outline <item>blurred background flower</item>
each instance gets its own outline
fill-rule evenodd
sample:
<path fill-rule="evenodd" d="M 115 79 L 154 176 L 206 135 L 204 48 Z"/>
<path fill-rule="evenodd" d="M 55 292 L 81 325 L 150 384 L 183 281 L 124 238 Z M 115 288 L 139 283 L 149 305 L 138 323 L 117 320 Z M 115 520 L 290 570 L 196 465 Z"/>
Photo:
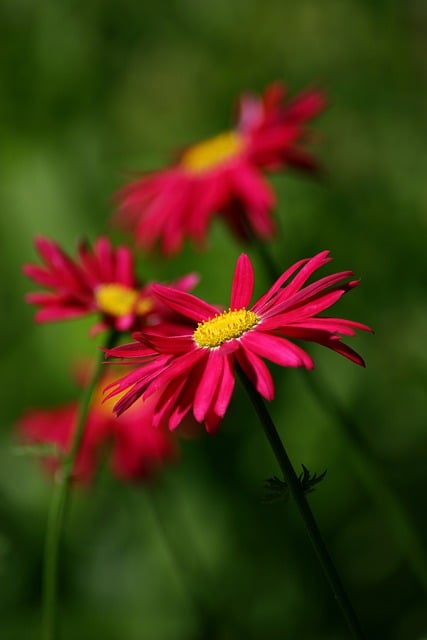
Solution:
<path fill-rule="evenodd" d="M 139 172 L 166 165 L 171 150 L 224 130 L 234 96 L 250 91 L 259 94 L 272 80 L 282 79 L 293 96 L 309 86 L 321 86 L 330 103 L 313 127 L 321 139 L 314 152 L 326 175 L 317 181 L 292 171 L 270 177 L 279 202 L 275 218 L 281 231 L 271 242 L 276 262 L 285 266 L 327 247 L 332 252 L 337 269 L 350 268 L 363 279 L 357 293 L 340 302 L 342 316 L 359 318 L 377 330 L 375 338 L 359 336 L 357 347 L 368 363 L 365 371 L 319 348 L 313 375 L 323 378 L 348 408 L 392 487 L 424 537 L 427 525 L 424 503 L 427 399 L 426 388 L 426 280 L 425 242 L 427 217 L 425 118 L 427 55 L 427 9 L 421 0 L 402 2 L 340 0 L 260 3 L 255 0 L 169 3 L 167 12 L 161 4 L 142 2 L 65 3 L 6 0 L 0 8 L 2 99 L 0 104 L 1 234 L 1 371 L 4 391 L 0 457 L 0 635 L 7 640 L 39 638 L 40 611 L 40 562 L 51 484 L 34 461 L 12 454 L 12 426 L 28 407 L 50 407 L 75 400 L 75 388 L 67 372 L 76 355 L 93 356 L 97 343 L 87 335 L 92 319 L 34 325 L 33 310 L 22 299 L 31 288 L 20 267 L 36 259 L 32 243 L 36 233 L 51 237 L 71 255 L 79 237 L 94 239 L 109 230 L 113 194 Z M 346 635 L 292 505 L 265 505 L 260 501 L 261 485 L 278 470 L 239 388 L 217 438 L 206 435 L 181 443 L 181 463 L 165 469 L 153 491 L 177 542 L 190 557 L 193 546 L 216 581 L 209 595 L 217 612 L 231 605 L 256 638 L 303 638 L 307 640 L 345 640 Z M 104 473 L 88 492 L 74 494 L 63 547 L 62 603 L 64 640 L 129 639 L 187 640 L 196 631 L 194 617 L 138 492 L 129 506 L 129 486 Z M 426 589 L 408 566 L 383 517 L 361 483 L 347 437 L 308 393 L 299 371 L 273 371 L 278 396 L 271 408 L 296 466 L 329 473 L 309 498 L 351 595 L 372 637 L 396 640 L 418 640 L 427 634 Z M 168 261 L 158 257 L 139 264 L 143 279 L 169 282 L 192 270 L 203 275 L 196 295 L 214 301 L 228 299 L 230 273 L 241 250 L 217 218 L 211 224 L 208 251 L 196 254 L 187 241 L 181 254 Z M 256 296 L 272 284 L 259 280 Z M 260 260 L 247 249 L 259 274 Z M 194 587 L 203 589 L 205 582 L 194 577 Z"/>
<path fill-rule="evenodd" d="M 160 240 L 162 252 L 168 255 L 179 251 L 185 238 L 190 237 L 196 245 L 204 247 L 212 218 L 219 213 L 234 233 L 241 239 L 253 235 L 263 238 L 271 237 L 275 230 L 272 211 L 276 204 L 275 194 L 263 176 L 263 172 L 282 171 L 290 166 L 312 171 L 316 166 L 315 160 L 304 147 L 307 137 L 307 122 L 323 110 L 325 102 L 322 92 L 312 90 L 286 101 L 286 88 L 280 83 L 269 85 L 261 96 L 245 95 L 240 98 L 239 111 L 231 129 L 185 148 L 175 163 L 166 169 L 148 173 L 127 185 L 117 195 L 119 206 L 116 222 L 133 230 L 138 245 L 150 250 Z"/>
<path fill-rule="evenodd" d="M 177 457 L 178 449 L 176 438 L 169 432 L 166 424 L 160 424 L 156 429 L 152 428 L 153 415 L 155 407 L 154 398 L 149 401 L 136 403 L 122 418 L 116 418 L 112 411 L 112 400 L 104 402 L 103 387 L 114 382 L 115 377 L 110 371 L 108 375 L 103 376 L 96 389 L 92 400 L 82 442 L 72 474 L 72 479 L 79 483 L 89 483 L 93 478 L 99 466 L 103 464 L 105 456 L 111 458 L 110 464 L 112 473 L 122 480 L 148 480 L 156 470 Z M 59 457 L 69 452 L 78 414 L 78 401 L 60 407 L 29 409 L 18 421 L 17 427 L 20 440 L 31 445 L 55 445 L 59 453 L 42 456 L 44 464 L 50 471 L 55 472 L 60 462 Z"/>
<path fill-rule="evenodd" d="M 151 326 L 168 321 L 171 325 L 174 314 L 169 312 L 162 304 L 156 303 L 151 294 L 151 283 L 138 284 L 136 275 L 132 251 L 127 246 L 120 246 L 115 249 L 107 237 L 100 237 L 96 241 L 92 250 L 86 243 L 80 243 L 78 250 L 78 258 L 74 261 L 57 244 L 40 235 L 34 242 L 44 264 L 26 264 L 22 267 L 25 275 L 48 291 L 27 293 L 26 301 L 40 307 L 35 316 L 36 322 L 49 322 L 74 318 L 96 313 L 102 318 L 91 329 L 90 333 L 94 335 L 110 327 L 119 332 L 133 331 L 146 325 Z M 198 277 L 194 274 L 188 274 L 171 285 L 184 290 L 191 289 L 197 283 Z"/>

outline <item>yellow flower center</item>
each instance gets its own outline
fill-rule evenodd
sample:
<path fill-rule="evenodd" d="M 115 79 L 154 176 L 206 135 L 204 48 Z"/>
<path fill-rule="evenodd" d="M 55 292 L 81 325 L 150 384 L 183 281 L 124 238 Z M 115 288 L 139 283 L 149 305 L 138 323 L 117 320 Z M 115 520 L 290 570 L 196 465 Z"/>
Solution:
<path fill-rule="evenodd" d="M 243 148 L 244 144 L 244 140 L 241 135 L 233 131 L 228 131 L 206 140 L 189 148 L 183 155 L 181 159 L 181 166 L 193 174 L 199 174 L 216 167 L 230 160 L 239 155 Z"/>
<path fill-rule="evenodd" d="M 193 337 L 197 345 L 201 347 L 215 348 L 230 340 L 238 338 L 258 324 L 260 320 L 257 314 L 244 308 L 237 310 L 229 310 L 222 313 L 209 320 L 199 323 L 197 328 L 194 332 Z"/>
<path fill-rule="evenodd" d="M 95 292 L 96 303 L 101 311 L 109 315 L 116 317 L 121 317 L 133 313 L 137 315 L 144 315 L 152 309 L 153 304 L 150 298 L 141 298 L 139 292 L 123 285 L 113 283 L 100 285 Z"/>

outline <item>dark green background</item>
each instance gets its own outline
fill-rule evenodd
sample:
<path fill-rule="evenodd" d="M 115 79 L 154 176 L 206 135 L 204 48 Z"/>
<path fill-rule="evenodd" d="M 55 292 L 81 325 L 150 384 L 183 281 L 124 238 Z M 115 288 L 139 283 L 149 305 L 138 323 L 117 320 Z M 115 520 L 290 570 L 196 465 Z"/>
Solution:
<path fill-rule="evenodd" d="M 336 314 L 362 321 L 376 328 L 376 336 L 361 335 L 351 343 L 367 360 L 366 371 L 321 348 L 310 349 L 318 364 L 313 375 L 332 388 L 354 418 L 377 469 L 427 546 L 426 523 L 426 326 L 427 232 L 426 139 L 427 8 L 422 1 L 301 0 L 297 2 L 241 0 L 146 2 L 4 0 L 0 12 L 1 85 L 0 128 L 2 430 L 0 456 L 0 638 L 7 640 L 39 638 L 41 561 L 45 521 L 52 487 L 34 461 L 12 454 L 14 421 L 29 407 L 47 407 L 76 397 L 68 368 L 78 357 L 94 354 L 97 342 L 87 338 L 88 321 L 36 326 L 22 296 L 33 287 L 20 273 L 22 263 L 34 260 L 33 237 L 38 232 L 53 238 L 72 253 L 79 236 L 93 238 L 109 229 L 113 192 L 127 180 L 128 172 L 164 165 L 172 149 L 227 128 L 235 96 L 243 90 L 261 91 L 271 80 L 284 80 L 294 93 L 314 83 L 327 92 L 331 106 L 314 125 L 320 136 L 316 151 L 326 172 L 319 182 L 292 173 L 274 178 L 280 204 L 277 214 L 283 234 L 271 247 L 283 267 L 327 247 L 335 258 L 332 269 L 354 269 L 363 284 L 337 305 Z M 150 489 L 119 484 L 104 471 L 92 488 L 76 491 L 66 527 L 61 580 L 64 640 L 176 640 L 207 636 L 191 598 L 197 594 L 216 638 L 343 640 L 348 636 L 293 504 L 264 505 L 260 500 L 263 481 L 279 471 L 243 394 L 238 390 L 218 435 L 183 442 L 181 462 L 168 470 Z M 300 372 L 275 369 L 277 399 L 270 407 L 294 461 L 318 472 L 328 468 L 327 478 L 309 499 L 370 639 L 419 640 L 427 637 L 426 590 L 401 548 L 415 549 L 372 472 L 344 432 L 313 398 Z M 218 221 L 213 225 L 208 250 L 200 254 L 187 245 L 182 255 L 168 262 L 159 259 L 139 264 L 143 277 L 169 279 L 195 269 L 203 276 L 197 292 L 211 301 L 227 304 L 233 266 L 240 250 Z M 255 253 L 247 248 L 256 265 L 258 295 L 270 284 Z"/>

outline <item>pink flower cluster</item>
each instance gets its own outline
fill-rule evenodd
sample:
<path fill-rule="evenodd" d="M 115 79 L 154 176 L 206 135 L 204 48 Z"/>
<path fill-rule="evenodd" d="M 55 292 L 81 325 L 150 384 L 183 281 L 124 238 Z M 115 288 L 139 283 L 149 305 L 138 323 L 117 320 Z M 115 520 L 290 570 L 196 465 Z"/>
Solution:
<path fill-rule="evenodd" d="M 109 357 L 123 359 L 134 368 L 120 378 L 101 383 L 108 388 L 108 399 L 119 396 L 112 413 L 108 403 L 102 405 L 98 389 L 93 400 L 73 474 L 86 481 L 93 475 L 100 449 L 110 442 L 112 471 L 122 478 L 145 477 L 154 468 L 176 455 L 176 445 L 169 432 L 188 419 L 204 424 L 208 432 L 215 433 L 227 410 L 234 390 L 236 371 L 239 367 L 264 399 L 273 400 L 274 384 L 265 360 L 287 367 L 314 368 L 313 359 L 300 343 L 317 342 L 361 366 L 364 360 L 341 339 L 354 335 L 356 330 L 370 331 L 366 324 L 322 314 L 359 283 L 348 270 L 313 279 L 314 274 L 331 260 L 325 250 L 286 269 L 263 296 L 251 305 L 255 274 L 249 257 L 243 253 L 236 262 L 229 308 L 224 310 L 189 293 L 198 279 L 191 273 L 170 284 L 141 283 L 136 276 L 133 253 L 126 245 L 114 248 L 107 237 L 99 237 L 92 247 L 81 243 L 74 260 L 52 241 L 40 236 L 35 243 L 43 264 L 26 264 L 23 272 L 44 290 L 28 294 L 27 301 L 37 306 L 36 322 L 47 322 L 94 314 L 96 318 L 91 334 L 108 329 L 120 337 L 131 333 L 133 340 L 106 351 Z M 284 85 L 271 84 L 261 96 L 245 95 L 240 99 L 236 121 L 231 129 L 185 148 L 170 167 L 148 173 L 123 188 L 117 195 L 118 207 L 115 221 L 132 231 L 137 244 L 150 251 L 159 243 L 165 256 L 178 252 L 187 237 L 203 248 L 212 218 L 218 213 L 237 236 L 250 241 L 255 235 L 264 240 L 275 233 L 273 211 L 277 198 L 265 175 L 292 167 L 314 171 L 317 165 L 307 148 L 311 138 L 306 125 L 326 106 L 322 92 L 311 89 L 288 101 Z M 74 403 L 57 409 L 28 412 L 20 421 L 21 433 L 27 441 L 55 443 L 63 452 L 70 449 L 78 406 Z M 50 459 L 47 465 L 55 467 L 59 461 Z"/>
<path fill-rule="evenodd" d="M 178 446 L 176 440 L 168 430 L 161 426 L 157 429 L 152 429 L 152 421 L 155 404 L 154 398 L 137 404 L 123 416 L 116 418 L 111 409 L 111 402 L 104 402 L 103 393 L 104 386 L 112 382 L 114 377 L 110 375 L 102 378 L 94 394 L 86 423 L 82 442 L 78 452 L 73 471 L 73 479 L 80 483 L 87 483 L 91 481 L 103 456 L 109 455 L 111 469 L 114 475 L 123 480 L 147 480 L 162 465 L 175 459 L 178 454 Z M 78 401 L 54 408 L 29 410 L 17 421 L 21 441 L 25 443 L 51 444 L 56 446 L 58 454 L 53 453 L 45 458 L 44 462 L 47 469 L 53 473 L 60 465 L 60 456 L 69 453 L 78 414 Z"/>

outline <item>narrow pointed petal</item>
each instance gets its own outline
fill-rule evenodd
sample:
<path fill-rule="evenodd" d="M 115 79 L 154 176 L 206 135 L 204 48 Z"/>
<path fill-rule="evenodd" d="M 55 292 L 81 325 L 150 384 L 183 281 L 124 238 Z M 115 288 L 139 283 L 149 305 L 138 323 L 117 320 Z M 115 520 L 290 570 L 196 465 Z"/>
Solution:
<path fill-rule="evenodd" d="M 165 423 L 167 417 L 173 409 L 186 383 L 186 378 L 177 378 L 170 383 L 163 391 L 157 401 L 153 416 L 153 427 L 158 428 L 160 424 Z"/>
<path fill-rule="evenodd" d="M 263 314 L 267 308 L 267 303 L 274 297 L 277 292 L 282 286 L 300 267 L 308 262 L 307 258 L 296 263 L 286 270 L 274 283 L 267 292 L 267 293 L 260 297 L 253 306 L 252 309 L 254 312 L 258 312 Z"/>
<path fill-rule="evenodd" d="M 201 378 L 195 393 L 193 411 L 195 419 L 199 422 L 203 422 L 215 396 L 222 376 L 223 368 L 223 363 L 224 357 L 217 351 L 211 351 L 209 355 Z"/>
<path fill-rule="evenodd" d="M 214 410 L 210 410 L 207 415 L 205 420 L 205 424 L 206 430 L 210 435 L 215 435 L 217 432 L 222 421 L 223 417 L 216 414 Z"/>
<path fill-rule="evenodd" d="M 252 297 L 254 284 L 254 272 L 252 264 L 249 258 L 246 254 L 241 254 L 238 259 L 235 270 L 233 279 L 230 306 L 231 309 L 240 309 L 248 306 Z"/>
<path fill-rule="evenodd" d="M 265 334 L 260 331 L 247 332 L 242 340 L 242 344 L 246 348 L 260 356 L 268 359 L 277 364 L 288 367 L 298 367 L 303 366 L 309 369 L 313 368 L 314 364 L 309 355 L 298 346 L 283 338 L 273 335 Z"/>
<path fill-rule="evenodd" d="M 237 355 L 237 359 L 244 372 L 258 392 L 267 400 L 271 401 L 274 397 L 274 383 L 270 372 L 264 362 L 254 353 L 246 349 L 240 349 Z"/>
<path fill-rule="evenodd" d="M 207 303 L 195 296 L 186 292 L 162 285 L 156 284 L 152 286 L 153 294 L 169 307 L 178 313 L 198 322 L 207 320 L 215 316 L 218 312 L 217 308 Z"/>
<path fill-rule="evenodd" d="M 166 336 L 146 332 L 139 334 L 139 339 L 149 347 L 159 353 L 164 353 L 176 355 L 189 352 L 195 349 L 195 344 L 192 335 Z"/>
<path fill-rule="evenodd" d="M 227 410 L 234 389 L 235 381 L 234 371 L 231 358 L 227 357 L 223 359 L 223 370 L 213 408 L 214 413 L 219 416 L 223 417 Z"/>
<path fill-rule="evenodd" d="M 313 273 L 332 260 L 328 256 L 330 251 L 322 251 L 310 259 L 308 261 L 290 283 L 283 288 L 283 292 L 289 297 L 298 291 Z"/>

